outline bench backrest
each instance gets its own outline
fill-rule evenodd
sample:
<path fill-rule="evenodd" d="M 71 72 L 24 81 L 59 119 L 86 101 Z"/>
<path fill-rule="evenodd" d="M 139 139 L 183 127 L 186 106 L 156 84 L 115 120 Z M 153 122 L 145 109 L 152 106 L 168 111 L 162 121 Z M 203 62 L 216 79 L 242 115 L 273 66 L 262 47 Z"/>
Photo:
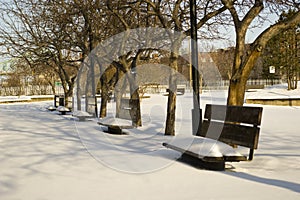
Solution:
<path fill-rule="evenodd" d="M 259 134 L 262 115 L 262 108 L 260 107 L 231 106 L 219 105 L 215 105 L 207 104 L 206 107 L 204 117 L 200 133 L 200 136 L 215 139 L 231 145 L 237 145 L 247 147 L 251 149 L 257 149 L 258 145 Z"/>

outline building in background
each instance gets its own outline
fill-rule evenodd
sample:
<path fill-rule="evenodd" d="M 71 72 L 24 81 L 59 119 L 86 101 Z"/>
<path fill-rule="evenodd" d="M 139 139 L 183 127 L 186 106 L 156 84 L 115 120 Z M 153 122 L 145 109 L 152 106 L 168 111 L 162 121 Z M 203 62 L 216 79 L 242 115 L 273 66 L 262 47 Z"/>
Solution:
<path fill-rule="evenodd" d="M 0 61 L 0 85 L 1 87 L 7 85 L 7 81 L 9 77 L 13 72 L 12 67 L 11 69 L 12 61 L 10 60 L 3 60 L 5 61 Z"/>

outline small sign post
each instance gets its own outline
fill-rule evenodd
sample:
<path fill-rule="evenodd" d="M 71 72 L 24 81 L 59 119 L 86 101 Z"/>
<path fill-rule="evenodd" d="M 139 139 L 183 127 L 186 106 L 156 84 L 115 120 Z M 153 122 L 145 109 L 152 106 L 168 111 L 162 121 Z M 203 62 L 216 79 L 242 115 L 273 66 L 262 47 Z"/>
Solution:
<path fill-rule="evenodd" d="M 276 68 L 275 70 L 275 66 L 269 66 L 269 73 L 271 74 L 275 74 Z"/>

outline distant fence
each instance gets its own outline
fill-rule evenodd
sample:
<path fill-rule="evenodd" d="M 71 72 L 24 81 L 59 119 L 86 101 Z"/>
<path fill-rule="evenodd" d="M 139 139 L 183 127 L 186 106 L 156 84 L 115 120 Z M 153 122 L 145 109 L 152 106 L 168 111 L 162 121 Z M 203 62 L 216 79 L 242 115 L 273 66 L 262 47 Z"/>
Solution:
<path fill-rule="evenodd" d="M 247 81 L 247 85 L 260 85 L 269 86 L 278 84 L 282 84 L 283 83 L 281 79 L 250 79 Z M 224 80 L 222 81 L 224 86 L 229 86 L 229 80 Z"/>
<path fill-rule="evenodd" d="M 203 81 L 202 90 L 227 90 L 229 86 L 229 80 L 210 81 L 204 80 Z M 259 86 L 260 85 L 265 87 L 278 84 L 282 84 L 284 82 L 280 79 L 250 79 L 247 81 L 247 85 L 253 86 L 255 85 Z M 178 84 L 185 85 L 186 89 L 192 91 L 191 84 L 192 83 L 185 81 L 187 82 L 181 82 Z"/>
<path fill-rule="evenodd" d="M 30 86 L 12 87 L 0 86 L 0 96 L 19 96 L 23 95 L 27 96 L 34 95 L 53 95 L 53 91 L 51 86 L 49 85 L 33 85 L 35 86 Z M 61 87 L 62 86 L 56 86 L 55 88 L 56 94 L 64 93 Z"/>
<path fill-rule="evenodd" d="M 284 82 L 280 79 L 272 79 L 274 80 L 268 79 L 250 79 L 247 81 L 247 85 L 254 86 L 264 86 L 264 87 L 278 84 L 282 84 Z M 206 90 L 217 90 L 228 89 L 230 83 L 229 80 L 222 80 L 218 82 L 207 82 L 203 84 L 203 89 Z"/>
<path fill-rule="evenodd" d="M 33 95 L 54 95 L 51 86 L 47 85 L 35 86 L 11 87 L 4 87 L 0 85 L 0 96 L 19 96 L 24 95 L 28 96 Z M 205 82 L 204 81 L 202 89 L 205 90 L 224 90 L 228 89 L 229 85 L 229 80 L 223 80 L 219 81 L 215 81 Z M 247 85 L 258 85 L 269 86 L 277 84 L 283 84 L 282 80 L 276 79 L 272 80 L 266 79 L 251 79 L 247 81 Z M 168 87 L 168 85 L 150 85 L 146 87 L 144 92 L 149 93 L 164 93 Z M 187 92 L 192 90 L 190 82 L 186 81 L 181 81 L 179 82 L 178 83 L 179 87 L 183 87 L 185 88 Z M 55 93 L 58 94 L 63 94 L 63 90 L 61 86 L 56 86 L 55 89 Z"/>

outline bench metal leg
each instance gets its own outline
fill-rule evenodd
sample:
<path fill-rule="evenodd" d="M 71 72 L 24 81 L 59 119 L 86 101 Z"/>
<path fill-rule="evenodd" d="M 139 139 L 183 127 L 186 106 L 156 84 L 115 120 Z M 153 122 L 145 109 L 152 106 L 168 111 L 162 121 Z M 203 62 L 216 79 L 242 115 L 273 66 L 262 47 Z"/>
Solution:
<path fill-rule="evenodd" d="M 248 159 L 249 161 L 253 160 L 254 153 L 254 149 L 250 149 L 249 154 L 249 158 Z"/>

